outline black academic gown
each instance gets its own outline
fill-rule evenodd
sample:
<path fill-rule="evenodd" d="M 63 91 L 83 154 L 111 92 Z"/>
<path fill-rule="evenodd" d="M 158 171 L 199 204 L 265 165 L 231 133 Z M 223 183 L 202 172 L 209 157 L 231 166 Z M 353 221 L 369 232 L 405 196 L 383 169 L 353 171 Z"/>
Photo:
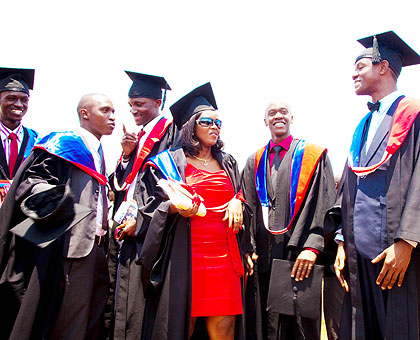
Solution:
<path fill-rule="evenodd" d="M 65 286 L 64 267 L 64 255 L 69 246 L 69 232 L 64 234 L 45 248 L 40 248 L 21 238 L 15 236 L 8 231 L 14 226 L 26 218 L 19 207 L 21 203 L 31 192 L 33 186 L 42 183 L 54 185 L 69 184 L 75 167 L 69 163 L 42 150 L 35 150 L 22 164 L 15 177 L 12 185 L 0 210 L 0 296 L 2 301 L 7 298 L 12 302 L 0 304 L 0 314 L 2 318 L 0 330 L 0 339 L 7 339 L 11 331 L 10 339 L 29 339 L 33 340 L 42 339 L 49 339 L 56 321 L 62 300 Z M 80 198 L 81 193 L 73 191 L 73 195 Z M 87 173 L 86 177 L 95 182 Z M 26 180 L 29 175 L 33 175 L 30 180 Z"/>
<path fill-rule="evenodd" d="M 149 166 L 141 179 L 145 194 L 144 201 L 148 203 L 140 209 L 143 222 L 149 226 L 138 262 L 142 265 L 142 280 L 146 296 L 146 308 L 143 326 L 142 339 L 165 340 L 177 340 L 188 339 L 190 323 L 191 297 L 191 256 L 190 219 L 185 218 L 178 214 L 167 215 L 170 204 L 162 190 L 156 183 L 162 176 L 159 171 Z M 220 166 L 227 172 L 236 193 L 240 190 L 240 179 L 236 161 L 229 154 L 221 153 L 216 156 Z M 180 173 L 184 180 L 187 163 L 183 150 L 180 148 L 171 152 Z M 242 255 L 250 251 L 248 232 L 240 231 L 237 236 L 240 251 Z M 244 319 L 242 315 L 238 315 L 236 319 L 235 339 L 244 339 Z M 207 336 L 197 320 L 196 328 L 192 339 L 205 339 Z M 242 287 L 244 282 L 242 277 Z"/>
<path fill-rule="evenodd" d="M 2 145 L 0 142 L 0 180 L 5 180 L 10 179 L 9 168 L 6 158 L 6 155 Z M 20 149 L 18 155 L 13 173 L 13 177 L 17 172 L 17 171 L 23 160 L 24 155 L 27 144 L 28 144 L 29 136 L 27 129 L 27 128 L 23 127 L 24 135 Z"/>
<path fill-rule="evenodd" d="M 320 252 L 316 263 L 321 263 L 322 252 L 324 248 L 324 220 L 326 211 L 332 206 L 335 196 L 335 189 L 332 168 L 325 152 L 317 164 L 300 211 L 296 217 L 292 227 L 287 233 L 280 235 L 271 235 L 264 226 L 261 205 L 257 193 L 255 183 L 255 154 L 251 155 L 247 161 L 242 174 L 242 188 L 245 198 L 253 213 L 250 226 L 252 243 L 258 256 L 255 275 L 248 280 L 246 296 L 247 312 L 249 316 L 246 322 L 248 339 L 300 339 L 296 322 L 296 318 L 266 311 L 271 268 L 273 258 L 284 259 L 294 261 L 300 252 L 305 248 L 313 248 Z M 294 139 L 289 149 L 281 161 L 277 176 L 277 184 L 267 180 L 267 188 L 270 199 L 269 219 L 274 219 L 282 222 L 282 226 L 287 226 L 290 216 L 289 192 L 290 184 L 290 167 L 292 155 L 298 140 Z M 301 319 L 307 339 L 318 339 L 320 335 L 320 320 Z M 267 169 L 267 179 L 271 179 L 269 163 Z M 277 188 L 275 192 L 274 188 L 275 184 Z"/>
<path fill-rule="evenodd" d="M 20 210 L 20 205 L 26 194 L 16 191 L 27 169 L 35 159 L 32 153 L 22 164 L 15 177 L 13 182 L 0 210 L 0 295 L 2 302 L 0 306 L 0 314 L 1 320 L 0 339 L 8 339 L 12 331 L 14 335 L 9 339 L 47 339 L 52 330 L 62 297 L 63 291 L 58 273 L 62 272 L 62 240 L 57 240 L 48 247 L 41 249 L 24 240 L 14 236 L 8 231 L 14 226 L 26 218 Z"/>
<path fill-rule="evenodd" d="M 386 164 L 380 168 L 386 171 L 386 218 L 387 242 L 388 246 L 392 245 L 395 241 L 401 238 L 420 242 L 420 211 L 419 207 L 420 179 L 420 140 L 419 136 L 420 126 L 420 117 L 418 116 L 415 121 L 402 145 Z M 340 339 L 346 339 L 369 340 L 365 337 L 363 308 L 361 298 L 360 282 L 356 248 L 354 240 L 353 223 L 353 214 L 357 183 L 356 175 L 346 166 L 342 175 L 343 189 L 342 194 L 338 197 L 335 207 L 331 212 L 337 225 L 342 223 L 346 254 L 346 274 L 350 290 L 345 296 L 341 322 Z M 413 249 L 410 263 L 406 272 L 402 288 L 395 287 L 388 291 L 386 321 L 386 340 L 396 340 L 419 339 L 420 293 L 420 252 L 417 248 Z M 372 142 L 373 149 L 378 148 L 389 136 L 389 130 L 379 131 Z"/>
<path fill-rule="evenodd" d="M 134 263 L 137 258 L 145 235 L 146 227 L 141 227 L 138 223 L 136 237 L 126 237 L 121 248 L 115 238 L 115 222 L 111 238 L 108 259 L 111 284 L 110 298 L 107 304 L 105 316 L 105 331 L 101 338 L 120 339 L 138 339 L 141 333 L 142 327 L 144 308 L 144 299 L 140 276 L 141 267 Z M 167 128 L 165 133 L 159 141 L 155 143 L 152 150 L 143 163 L 142 167 L 148 159 L 160 152 L 166 150 L 172 146 L 178 146 L 180 142 L 180 135 L 174 124 Z M 135 150 L 132 155 L 125 170 L 118 166 L 115 174 L 111 175 L 109 183 L 115 193 L 114 214 L 125 199 L 126 191 L 119 191 L 115 190 L 113 183 L 115 175 L 120 185 L 121 185 L 133 168 L 134 162 L 134 156 L 137 150 Z M 140 189 L 141 172 L 137 178 L 137 183 L 131 184 L 136 186 L 133 198 L 137 201 L 139 208 L 143 205 Z M 117 283 L 118 272 L 119 270 L 119 282 Z M 117 298 L 114 294 L 118 294 Z"/>

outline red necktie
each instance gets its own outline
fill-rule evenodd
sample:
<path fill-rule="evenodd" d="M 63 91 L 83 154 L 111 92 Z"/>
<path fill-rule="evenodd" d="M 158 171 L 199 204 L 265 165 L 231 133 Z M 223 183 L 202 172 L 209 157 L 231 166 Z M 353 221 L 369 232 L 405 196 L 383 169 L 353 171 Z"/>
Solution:
<path fill-rule="evenodd" d="M 146 132 L 142 129 L 142 131 L 141 129 L 138 133 L 138 141 L 140 141 L 140 139 L 144 136 Z"/>
<path fill-rule="evenodd" d="M 17 135 L 14 133 L 10 133 L 8 138 L 12 141 L 10 141 L 9 152 L 9 167 L 10 179 L 14 178 L 13 177 L 13 171 L 15 167 L 16 162 L 18 155 L 18 150 Z"/>

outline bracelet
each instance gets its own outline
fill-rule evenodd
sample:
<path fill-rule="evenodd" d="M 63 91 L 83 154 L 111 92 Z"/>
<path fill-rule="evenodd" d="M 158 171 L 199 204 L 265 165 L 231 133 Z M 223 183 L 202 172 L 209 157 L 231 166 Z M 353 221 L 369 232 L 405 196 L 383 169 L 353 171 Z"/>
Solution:
<path fill-rule="evenodd" d="M 241 190 L 233 197 L 239 200 L 243 203 L 246 203 L 246 201 L 243 195 L 242 190 Z"/>

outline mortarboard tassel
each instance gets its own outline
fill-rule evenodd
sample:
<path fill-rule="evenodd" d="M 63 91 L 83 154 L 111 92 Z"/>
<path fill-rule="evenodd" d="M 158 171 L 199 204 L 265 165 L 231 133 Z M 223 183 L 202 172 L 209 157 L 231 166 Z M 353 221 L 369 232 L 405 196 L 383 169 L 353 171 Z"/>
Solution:
<path fill-rule="evenodd" d="M 372 62 L 373 64 L 377 64 L 381 62 L 382 61 L 381 56 L 379 51 L 379 47 L 378 42 L 376 36 L 377 35 L 374 35 L 373 40 L 373 44 L 372 49 L 373 47 L 372 54 Z"/>
<path fill-rule="evenodd" d="M 163 110 L 166 100 L 166 95 L 168 84 L 166 81 L 165 86 L 164 92 L 163 96 L 161 110 Z"/>

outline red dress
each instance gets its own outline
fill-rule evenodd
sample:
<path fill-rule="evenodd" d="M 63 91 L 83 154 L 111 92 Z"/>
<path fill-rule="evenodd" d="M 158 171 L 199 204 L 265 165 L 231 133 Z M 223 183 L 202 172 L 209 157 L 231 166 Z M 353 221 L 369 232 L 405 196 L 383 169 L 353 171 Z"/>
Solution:
<path fill-rule="evenodd" d="M 215 212 L 208 209 L 205 217 L 195 216 L 191 218 L 191 241 L 192 263 L 192 300 L 191 317 L 203 316 L 234 315 L 243 313 L 242 304 L 240 275 L 238 265 L 243 267 L 239 260 L 240 256 L 235 234 L 228 227 L 227 221 L 222 221 L 225 212 Z M 212 172 L 197 168 L 187 163 L 185 174 L 187 183 L 203 198 L 206 208 L 219 207 L 232 199 L 235 193 L 230 180 L 224 170 Z"/>

